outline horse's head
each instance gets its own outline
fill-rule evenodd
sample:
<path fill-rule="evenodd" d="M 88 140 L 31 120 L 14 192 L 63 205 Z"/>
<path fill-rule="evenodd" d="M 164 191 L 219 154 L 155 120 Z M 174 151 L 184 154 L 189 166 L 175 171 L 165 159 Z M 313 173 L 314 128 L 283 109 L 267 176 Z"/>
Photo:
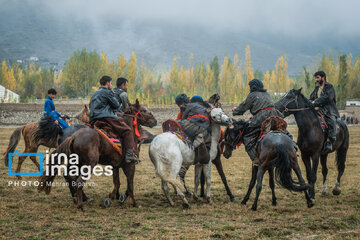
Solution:
<path fill-rule="evenodd" d="M 74 116 L 75 122 L 75 123 L 84 124 L 90 121 L 90 111 L 87 105 L 85 104 L 84 103 L 83 109 L 78 113 Z"/>
<path fill-rule="evenodd" d="M 311 108 L 311 104 L 310 104 L 308 99 L 305 98 L 301 92 L 302 88 L 301 88 L 297 90 L 293 89 L 286 93 L 279 101 L 275 103 L 275 108 L 284 114 L 285 118 L 286 117 L 297 111 L 299 111 L 304 110 L 308 108 Z"/>
<path fill-rule="evenodd" d="M 237 145 L 243 141 L 243 133 L 246 128 L 247 124 L 247 122 L 242 120 L 237 120 L 239 121 L 234 121 L 233 126 L 232 128 L 228 127 L 225 132 L 225 149 L 223 154 L 226 159 L 230 158 L 232 154 L 232 151 L 235 150 Z"/>
<path fill-rule="evenodd" d="M 125 114 L 129 114 L 134 115 L 137 119 L 138 123 L 143 126 L 149 127 L 151 128 L 157 125 L 157 121 L 151 112 L 145 107 L 141 105 L 140 104 L 138 100 L 137 98 L 135 104 L 130 104 L 128 108 L 126 109 L 125 110 Z"/>
<path fill-rule="evenodd" d="M 206 102 L 210 104 L 215 107 L 221 107 L 221 103 L 219 102 L 220 98 L 220 96 L 217 92 L 216 94 L 213 94 Z"/>

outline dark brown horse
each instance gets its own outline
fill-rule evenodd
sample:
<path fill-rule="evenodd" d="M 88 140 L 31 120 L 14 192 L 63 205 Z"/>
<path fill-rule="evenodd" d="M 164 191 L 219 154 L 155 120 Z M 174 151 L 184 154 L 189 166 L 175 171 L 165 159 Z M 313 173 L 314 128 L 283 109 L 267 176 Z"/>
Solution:
<path fill-rule="evenodd" d="M 129 195 L 132 205 L 136 207 L 136 203 L 133 192 L 133 182 L 135 171 L 135 164 L 131 163 L 126 163 L 124 159 L 102 135 L 93 129 L 89 128 L 81 128 L 59 145 L 55 153 L 64 153 L 69 156 L 72 153 L 76 153 L 79 157 L 80 162 L 79 167 L 84 166 L 89 166 L 93 168 L 99 163 L 103 165 L 109 165 L 113 167 L 113 178 L 114 188 L 109 197 L 113 199 L 120 196 L 119 191 L 120 185 L 119 172 L 119 168 L 122 168 L 127 179 L 127 188 L 123 202 Z M 144 126 L 153 127 L 158 123 L 150 112 L 136 101 L 136 104 L 132 105 L 125 111 L 124 118 L 135 133 L 135 129 L 133 124 L 135 117 L 139 124 Z M 81 175 L 76 176 L 70 176 L 66 178 L 73 196 L 76 196 L 77 207 L 83 210 L 83 197 L 86 196 L 82 190 L 84 181 Z M 38 188 L 39 192 L 45 190 L 45 194 L 49 194 L 51 190 L 51 184 L 56 176 L 46 176 L 44 172 L 44 176 L 40 178 L 41 183 Z M 137 143 L 137 137 L 134 133 L 134 139 Z M 76 183 L 74 188 L 73 189 L 74 183 Z"/>
<path fill-rule="evenodd" d="M 241 203 L 245 205 L 249 199 L 252 190 L 257 179 L 256 196 L 251 210 L 257 210 L 257 203 L 262 187 L 263 176 L 267 170 L 269 173 L 269 183 L 272 193 L 272 205 L 277 206 L 277 200 L 275 195 L 274 172 L 275 167 L 275 172 L 276 180 L 280 185 L 289 190 L 299 192 L 304 191 L 308 206 L 309 207 L 313 206 L 306 190 L 309 188 L 302 177 L 300 169 L 298 164 L 296 152 L 293 146 L 292 140 L 286 135 L 280 132 L 270 132 L 261 140 L 257 147 L 257 151 L 259 155 L 259 166 L 255 165 L 252 165 L 252 175 L 248 190 L 246 195 Z M 240 120 L 234 123 L 234 128 L 232 129 L 227 128 L 225 135 L 225 147 L 224 156 L 227 158 L 231 157 L 233 151 L 239 143 L 242 143 L 243 138 L 243 134 L 246 130 L 247 122 Z M 291 174 L 292 169 L 294 170 L 299 180 L 300 187 L 294 183 Z"/>
<path fill-rule="evenodd" d="M 317 178 L 317 170 L 320 158 L 322 167 L 323 181 L 323 194 L 326 195 L 327 191 L 326 179 L 328 171 L 327 164 L 327 157 L 329 153 L 324 151 L 323 148 L 324 143 L 327 138 L 327 134 L 323 132 L 316 111 L 310 101 L 301 93 L 301 89 L 298 90 L 292 89 L 282 98 L 274 106 L 286 116 L 293 114 L 298 126 L 298 136 L 297 143 L 301 152 L 302 159 L 306 168 L 306 173 L 308 182 L 310 185 L 309 193 L 313 202 L 315 198 L 315 185 Z M 340 194 L 340 179 L 344 172 L 347 152 L 349 145 L 349 132 L 345 123 L 337 119 L 338 130 L 337 128 L 336 141 L 333 146 L 333 151 L 336 151 L 336 161 L 338 172 L 337 180 L 333 189 L 333 194 L 336 195 Z M 311 165 L 310 157 L 313 160 Z"/>
<path fill-rule="evenodd" d="M 48 118 L 42 118 L 40 121 L 31 123 L 16 129 L 11 136 L 7 150 L 4 154 L 4 158 L 5 166 L 8 166 L 8 154 L 14 152 L 19 142 L 22 134 L 25 142 L 25 148 L 23 153 L 36 153 L 40 145 L 50 148 L 56 148 L 59 136 L 62 131 L 58 125 L 54 124 L 52 119 Z M 86 104 L 83 108 L 76 116 L 73 117 L 75 121 L 79 122 L 83 124 L 89 121 L 89 110 Z M 18 173 L 20 172 L 22 163 L 28 157 L 24 156 L 19 157 L 17 168 L 15 172 Z M 40 166 L 35 156 L 31 156 L 30 158 L 40 171 Z M 16 176 L 20 179 L 21 179 L 21 176 Z"/>

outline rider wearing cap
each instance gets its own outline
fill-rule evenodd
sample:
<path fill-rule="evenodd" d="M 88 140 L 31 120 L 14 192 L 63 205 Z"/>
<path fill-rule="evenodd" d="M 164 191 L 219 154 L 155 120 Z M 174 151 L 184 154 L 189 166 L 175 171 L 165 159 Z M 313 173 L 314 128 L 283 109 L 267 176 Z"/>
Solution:
<path fill-rule="evenodd" d="M 248 154 L 252 161 L 256 160 L 253 164 L 257 164 L 257 156 L 256 145 L 259 137 L 261 124 L 265 120 L 271 116 L 279 116 L 283 118 L 283 114 L 274 108 L 274 103 L 270 95 L 267 90 L 263 88 L 263 84 L 259 79 L 254 79 L 249 82 L 250 92 L 247 97 L 246 100 L 237 107 L 232 109 L 234 116 L 238 115 L 242 115 L 248 110 L 250 110 L 250 113 L 254 116 L 248 121 L 248 125 L 244 133 L 244 142 L 245 148 Z M 289 132 L 287 135 L 292 138 Z"/>

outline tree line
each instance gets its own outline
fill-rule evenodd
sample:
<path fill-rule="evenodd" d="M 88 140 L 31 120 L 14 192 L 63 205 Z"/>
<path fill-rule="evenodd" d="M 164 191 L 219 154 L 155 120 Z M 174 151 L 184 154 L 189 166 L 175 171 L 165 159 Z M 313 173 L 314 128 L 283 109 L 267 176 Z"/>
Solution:
<path fill-rule="evenodd" d="M 173 104 L 176 95 L 183 92 L 190 96 L 196 94 L 207 98 L 215 92 L 221 93 L 222 102 L 231 103 L 238 103 L 244 100 L 249 91 L 248 82 L 254 78 L 262 80 L 265 87 L 276 100 L 292 88 L 303 88 L 304 95 L 309 96 L 314 87 L 313 73 L 319 70 L 325 71 L 327 75 L 327 80 L 334 85 L 337 95 L 337 101 L 340 108 L 345 107 L 346 99 L 355 98 L 360 98 L 360 56 L 353 57 L 352 54 L 333 56 L 320 53 L 310 66 L 304 66 L 301 72 L 291 78 L 287 72 L 288 66 L 286 55 L 279 57 L 273 68 L 263 72 L 252 68 L 250 45 L 247 45 L 245 51 L 244 61 L 237 53 L 233 57 L 225 56 L 221 63 L 216 55 L 210 62 L 193 63 L 194 55 L 190 54 L 187 65 L 180 65 L 176 56 L 172 59 L 172 67 L 160 73 L 153 69 L 141 59 L 139 63 L 134 51 L 128 60 L 121 54 L 116 61 L 109 60 L 105 53 L 99 54 L 95 51 L 88 51 L 84 49 L 75 51 L 65 63 L 63 69 L 57 71 L 53 68 L 43 69 L 40 65 L 33 63 L 22 65 L 18 63 L 10 64 L 7 60 L 2 61 L 0 72 L 0 84 L 11 90 L 20 94 L 22 102 L 29 102 L 33 98 L 46 98 L 47 88 L 56 87 L 59 96 L 72 98 L 77 97 L 90 97 L 99 86 L 99 80 L 102 75 L 109 75 L 115 80 L 119 77 L 126 77 L 129 81 L 129 94 L 131 102 L 137 98 L 148 106 Z"/>

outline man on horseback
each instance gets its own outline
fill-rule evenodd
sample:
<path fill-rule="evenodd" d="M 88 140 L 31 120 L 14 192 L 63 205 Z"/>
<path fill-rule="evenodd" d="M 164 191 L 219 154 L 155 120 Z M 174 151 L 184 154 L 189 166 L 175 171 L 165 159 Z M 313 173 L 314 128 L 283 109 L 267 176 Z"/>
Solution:
<path fill-rule="evenodd" d="M 127 163 L 139 163 L 140 161 L 134 153 L 135 146 L 134 139 L 132 132 L 129 126 L 125 123 L 123 119 L 118 117 L 115 113 L 119 109 L 120 105 L 117 99 L 116 99 L 112 90 L 112 78 L 108 76 L 103 76 L 100 80 L 101 87 L 95 92 L 90 101 L 90 122 L 92 123 L 98 120 L 104 121 L 110 125 L 115 134 L 123 140 L 123 145 L 126 152 L 125 159 Z"/>
<path fill-rule="evenodd" d="M 175 101 L 178 106 L 180 110 L 176 118 L 176 120 L 181 120 L 182 118 L 182 117 L 184 110 L 185 112 L 186 106 L 189 102 L 189 97 L 187 97 L 187 95 L 183 93 L 180 93 L 182 94 L 179 94 L 175 97 Z"/>
<path fill-rule="evenodd" d="M 275 116 L 284 117 L 282 113 L 274 108 L 274 103 L 269 93 L 263 88 L 263 84 L 259 79 L 254 79 L 249 82 L 250 92 L 247 97 L 246 100 L 237 107 L 232 109 L 234 116 L 244 114 L 248 109 L 253 116 L 249 121 L 244 133 L 243 134 L 244 138 L 244 142 L 245 148 L 254 165 L 258 164 L 257 152 L 256 147 L 260 132 L 260 129 L 262 122 L 271 116 Z M 285 133 L 292 139 L 292 137 L 289 132 Z"/>
<path fill-rule="evenodd" d="M 191 101 L 195 101 L 189 103 L 188 97 L 184 94 L 180 96 L 178 95 L 175 100 L 180 109 L 184 109 L 182 115 L 180 122 L 179 122 L 183 129 L 186 135 L 193 141 L 193 145 L 195 149 L 195 154 L 196 162 L 199 162 L 203 164 L 209 162 L 210 158 L 206 145 L 206 143 L 210 136 L 210 117 L 207 108 L 204 104 L 202 97 L 198 96 L 194 96 Z"/>
<path fill-rule="evenodd" d="M 53 88 L 52 88 L 48 90 L 48 97 L 45 101 L 44 108 L 44 112 L 43 116 L 50 116 L 55 122 L 57 124 L 64 130 L 68 127 L 69 127 L 68 123 L 62 119 L 61 118 L 61 117 L 64 118 L 64 115 L 62 115 L 59 113 L 55 111 L 55 106 L 53 102 L 53 100 L 55 97 L 57 93 L 55 89 Z"/>
<path fill-rule="evenodd" d="M 117 99 L 120 105 L 118 112 L 124 112 L 125 109 L 130 106 L 130 101 L 129 101 L 127 92 L 128 86 L 128 80 L 125 78 L 121 78 L 118 78 L 116 83 L 117 87 L 113 90 L 115 94 L 116 99 Z"/>
<path fill-rule="evenodd" d="M 325 145 L 325 149 L 332 152 L 334 142 L 336 141 L 336 118 L 340 117 L 336 105 L 336 100 L 335 91 L 332 85 L 326 81 L 326 75 L 324 71 L 319 71 L 314 74 L 316 81 L 316 86 L 313 92 L 311 93 L 310 98 L 314 107 L 319 107 L 323 114 L 326 122 L 328 126 L 328 140 Z"/>

